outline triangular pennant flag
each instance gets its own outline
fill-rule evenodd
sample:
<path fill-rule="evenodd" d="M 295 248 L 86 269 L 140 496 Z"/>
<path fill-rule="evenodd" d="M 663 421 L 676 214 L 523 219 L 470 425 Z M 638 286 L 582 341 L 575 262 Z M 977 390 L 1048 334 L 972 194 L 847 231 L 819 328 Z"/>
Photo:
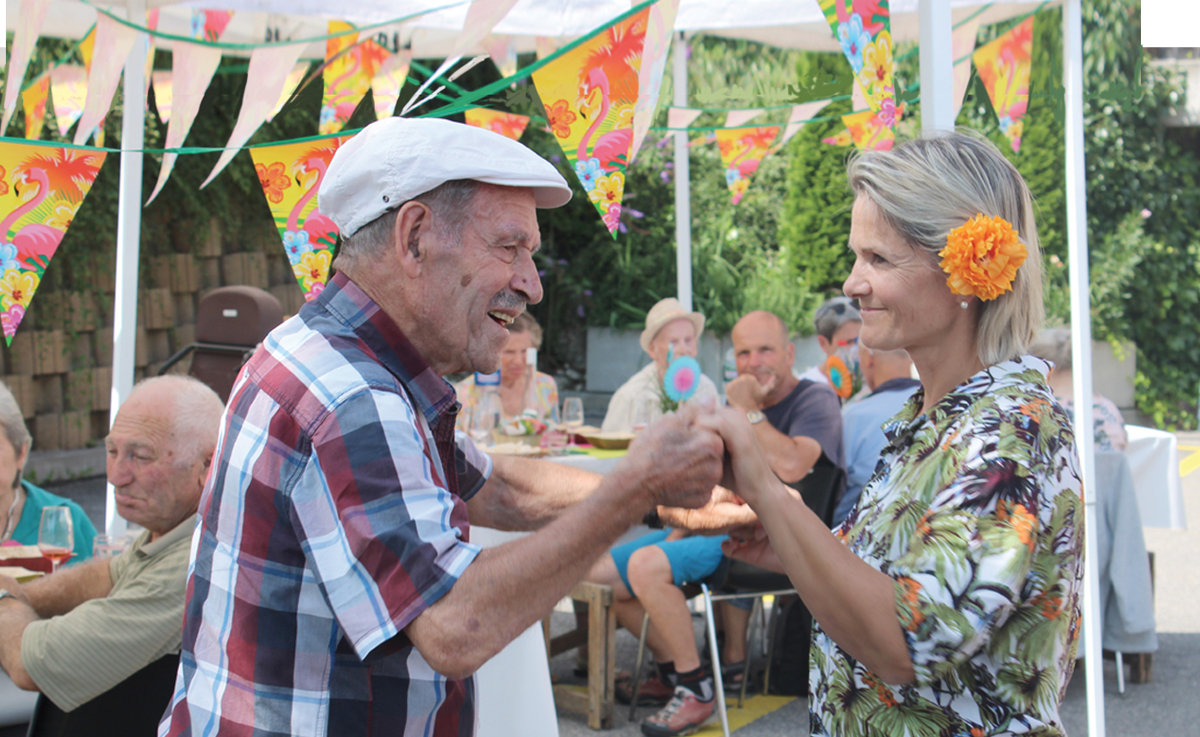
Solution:
<path fill-rule="evenodd" d="M 972 56 L 975 49 L 977 33 L 981 18 L 972 18 L 953 30 L 952 45 L 954 63 L 953 72 L 953 91 L 954 119 L 958 116 L 971 75 L 972 61 Z"/>
<path fill-rule="evenodd" d="M 848 146 L 853 145 L 854 141 L 848 128 L 843 128 L 839 133 L 829 137 L 823 138 L 821 142 L 828 144 L 838 146 Z"/>
<path fill-rule="evenodd" d="M 205 93 L 220 62 L 222 49 L 194 43 L 178 41 L 173 43 L 173 98 L 171 118 L 167 129 L 164 148 L 173 149 L 181 147 L 198 112 Z M 157 182 L 147 202 L 153 201 L 170 176 L 177 154 L 169 150 L 164 152 Z"/>
<path fill-rule="evenodd" d="M 169 70 L 159 70 L 152 73 L 152 81 L 155 98 L 155 104 L 160 120 L 164 123 L 170 123 L 173 104 L 173 73 Z"/>
<path fill-rule="evenodd" d="M 672 107 L 668 109 L 668 127 L 672 129 L 682 129 L 686 128 L 701 114 L 701 110 L 686 108 Z"/>
<path fill-rule="evenodd" d="M 716 130 L 715 134 L 725 171 L 725 177 L 732 194 L 732 202 L 737 205 L 748 187 L 750 177 L 754 174 L 780 130 L 779 126 L 766 126 L 750 128 Z"/>
<path fill-rule="evenodd" d="M 660 95 L 661 85 L 672 39 L 675 16 L 678 8 L 678 0 L 660 0 L 650 8 L 641 65 L 639 72 L 639 90 L 634 109 L 633 138 L 630 154 L 630 162 L 634 159 L 651 126 Z"/>
<path fill-rule="evenodd" d="M 710 131 L 694 138 L 688 142 L 688 148 L 700 145 L 704 145 L 716 142 L 717 138 L 715 132 Z"/>
<path fill-rule="evenodd" d="M 50 88 L 50 77 L 48 73 L 44 73 L 28 87 L 22 91 L 22 105 L 25 117 L 25 138 L 31 140 L 39 139 L 44 126 L 47 101 Z"/>
<path fill-rule="evenodd" d="M 308 61 L 299 61 L 288 74 L 281 94 L 266 119 L 269 123 L 277 115 L 291 98 L 296 89 L 304 78 L 310 65 Z"/>
<path fill-rule="evenodd" d="M 214 10 L 192 9 L 191 23 L 189 36 L 195 40 L 213 42 L 218 41 L 232 18 L 234 11 L 228 10 Z"/>
<path fill-rule="evenodd" d="M 406 82 L 412 56 L 412 52 L 408 50 L 401 50 L 389 56 L 379 67 L 371 82 L 371 88 L 377 121 L 392 116 L 403 88 Z"/>
<path fill-rule="evenodd" d="M 146 60 L 144 68 L 144 88 L 143 102 L 145 103 L 148 99 L 152 78 L 155 52 L 154 41 L 154 36 L 148 33 L 148 42 Z M 147 11 L 146 16 L 146 27 L 151 31 L 157 30 L 159 12 L 156 8 Z"/>
<path fill-rule="evenodd" d="M 535 54 L 537 59 L 540 60 L 552 55 L 558 49 L 561 44 L 558 38 L 550 36 L 535 36 Z"/>
<path fill-rule="evenodd" d="M 731 110 L 727 112 L 724 127 L 729 128 L 734 128 L 741 127 L 754 118 L 765 112 L 763 109 L 743 109 L 739 110 Z"/>
<path fill-rule="evenodd" d="M 344 137 L 250 148 L 250 154 L 294 274 L 303 291 L 306 301 L 315 298 L 325 287 L 339 233 L 335 223 L 317 209 L 317 191 L 336 149 L 351 137 Z"/>
<path fill-rule="evenodd" d="M 647 8 L 595 35 L 533 73 L 536 88 L 545 109 L 549 126 L 589 198 L 600 213 L 609 232 L 616 237 L 632 140 L 633 111 L 638 95 L 638 76 L 648 13 Z"/>
<path fill-rule="evenodd" d="M 892 44 L 890 32 L 890 12 L 888 0 L 820 0 L 821 8 L 854 72 L 856 81 L 865 96 L 869 110 L 883 112 L 878 122 L 890 128 L 897 121 L 894 84 Z"/>
<path fill-rule="evenodd" d="M 516 3 L 516 0 L 473 0 L 468 8 L 462 29 L 456 36 L 456 42 L 449 56 L 460 56 L 474 51 L 479 43 L 489 34 L 496 24 L 505 17 Z"/>
<path fill-rule="evenodd" d="M 69 130 L 74 123 L 79 120 L 87 94 L 87 73 L 84 66 L 71 64 L 62 64 L 51 69 L 50 74 L 52 105 L 59 133 L 62 137 L 66 137 Z"/>
<path fill-rule="evenodd" d="M 372 39 L 358 44 L 358 33 L 350 33 L 328 39 L 326 43 L 326 65 L 323 71 L 324 89 L 320 114 L 319 133 L 324 134 L 334 133 L 342 129 L 370 87 L 376 71 L 390 53 Z M 329 24 L 330 34 L 355 28 L 350 24 L 332 20 Z"/>
<path fill-rule="evenodd" d="M 287 76 L 297 62 L 305 46 L 301 44 L 264 46 L 252 51 L 247 73 L 247 79 L 238 119 L 228 141 L 213 169 L 200 186 L 201 190 L 216 177 L 262 124 L 286 84 Z"/>
<path fill-rule="evenodd" d="M 1014 152 L 1019 151 L 1029 93 L 1034 18 L 1031 16 L 1014 28 L 975 51 L 973 56 L 976 67 L 998 118 L 1001 130 L 1009 141 Z"/>
<path fill-rule="evenodd" d="M 890 150 L 894 142 L 893 122 L 886 120 L 882 111 L 866 110 L 842 116 L 842 120 L 845 125 L 854 144 L 859 150 Z"/>
<path fill-rule="evenodd" d="M 463 113 L 466 124 L 491 130 L 514 140 L 519 140 L 530 120 L 529 116 L 521 115 L 482 108 L 470 108 Z"/>
<path fill-rule="evenodd" d="M 134 29 L 123 25 L 101 13 L 97 15 L 95 31 L 91 37 L 94 47 L 103 49 L 104 53 L 97 55 L 84 51 L 85 64 L 88 68 L 87 97 L 74 138 L 77 145 L 85 142 L 103 121 L 110 107 L 126 59 L 129 55 L 138 32 Z"/>
<path fill-rule="evenodd" d="M 798 131 L 821 111 L 832 100 L 822 100 L 812 101 L 794 106 L 789 114 L 789 118 L 780 141 L 777 145 L 781 146 L 793 137 Z"/>
<path fill-rule="evenodd" d="M 517 52 L 510 36 L 489 36 L 482 41 L 482 46 L 488 55 L 496 65 L 502 76 L 506 78 L 514 75 L 517 69 Z"/>
<path fill-rule="evenodd" d="M 6 341 L 9 345 L 53 256 L 104 162 L 106 152 L 71 148 L 49 148 L 41 144 L 0 143 L 0 222 L 0 323 Z"/>
<path fill-rule="evenodd" d="M 20 9 L 16 19 L 16 27 L 6 75 L 3 113 L 0 122 L 0 136 L 5 134 L 12 116 L 15 111 L 17 99 L 20 92 L 27 67 L 35 47 L 39 31 L 49 5 L 49 0 L 21 0 Z"/>

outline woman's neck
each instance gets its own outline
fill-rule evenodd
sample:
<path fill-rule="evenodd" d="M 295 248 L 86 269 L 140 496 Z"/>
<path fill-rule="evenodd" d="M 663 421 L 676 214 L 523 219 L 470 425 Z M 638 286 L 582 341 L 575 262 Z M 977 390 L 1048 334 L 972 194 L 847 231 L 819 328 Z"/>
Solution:
<path fill-rule="evenodd" d="M 518 415 L 525 409 L 524 405 L 528 381 L 526 376 L 529 372 L 524 372 L 520 378 L 510 383 L 502 383 L 500 387 L 500 393 L 503 411 L 505 415 L 510 416 Z"/>

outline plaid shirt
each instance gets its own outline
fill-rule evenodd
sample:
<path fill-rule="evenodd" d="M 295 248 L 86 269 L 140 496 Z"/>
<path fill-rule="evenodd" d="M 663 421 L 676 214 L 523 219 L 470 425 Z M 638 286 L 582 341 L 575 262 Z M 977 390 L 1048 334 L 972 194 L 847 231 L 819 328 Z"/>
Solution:
<path fill-rule="evenodd" d="M 481 488 L 491 464 L 469 441 L 457 448 L 453 431 L 458 407 L 452 388 L 428 366 L 388 316 L 355 284 L 338 274 L 319 297 L 270 334 L 240 375 L 228 402 L 212 472 L 203 493 L 188 582 L 181 663 L 173 697 L 159 735 L 287 736 L 314 735 L 470 735 L 475 727 L 474 679 L 450 680 L 434 671 L 402 632 L 411 621 L 449 591 L 480 549 L 469 542 L 465 499 Z"/>

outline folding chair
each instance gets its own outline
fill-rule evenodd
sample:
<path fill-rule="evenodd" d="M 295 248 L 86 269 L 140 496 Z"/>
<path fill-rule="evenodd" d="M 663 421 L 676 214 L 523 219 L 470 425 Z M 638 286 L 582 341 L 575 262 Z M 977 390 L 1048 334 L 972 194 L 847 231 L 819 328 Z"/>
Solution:
<path fill-rule="evenodd" d="M 147 665 L 107 691 L 69 712 L 64 712 L 44 695 L 39 695 L 26 737 L 149 737 L 156 734 L 159 721 L 168 705 L 173 692 L 180 655 L 175 652 Z"/>

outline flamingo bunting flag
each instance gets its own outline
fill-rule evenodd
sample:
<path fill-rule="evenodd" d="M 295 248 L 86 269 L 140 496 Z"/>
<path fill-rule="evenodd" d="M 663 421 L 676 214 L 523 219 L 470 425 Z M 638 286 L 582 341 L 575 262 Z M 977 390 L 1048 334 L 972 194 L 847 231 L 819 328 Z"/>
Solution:
<path fill-rule="evenodd" d="M 173 104 L 173 79 L 171 70 L 159 70 L 152 73 L 152 84 L 154 92 L 155 104 L 160 120 L 166 124 L 170 121 Z"/>
<path fill-rule="evenodd" d="M 733 129 L 720 129 L 714 132 L 725 170 L 725 177 L 732 194 L 732 203 L 738 204 L 748 188 L 750 177 L 754 174 L 781 129 L 777 126 L 758 127 Z"/>
<path fill-rule="evenodd" d="M 1023 119 L 1027 109 L 1031 71 L 1033 28 L 1034 17 L 1031 16 L 1011 30 L 975 51 L 973 55 L 974 62 L 998 118 L 1001 130 L 1008 140 L 1014 152 L 1019 151 L 1023 129 Z"/>
<path fill-rule="evenodd" d="M 869 110 L 876 114 L 870 117 L 857 112 L 851 115 L 854 124 L 869 134 L 855 138 L 855 143 L 861 147 L 869 143 L 874 148 L 889 149 L 894 141 L 892 130 L 900 115 L 896 105 L 893 72 L 894 65 L 890 32 L 890 13 L 888 0 L 820 0 L 820 5 L 854 72 L 857 85 L 865 97 Z M 879 128 L 886 128 L 888 133 L 875 132 Z"/>
<path fill-rule="evenodd" d="M 87 94 L 87 73 L 84 66 L 71 64 L 64 64 L 54 67 L 50 72 L 51 94 L 54 114 L 59 133 L 62 137 L 66 137 L 72 125 L 79 120 Z"/>
<path fill-rule="evenodd" d="M 976 46 L 976 40 L 978 28 L 981 22 L 981 18 L 972 18 L 953 30 L 952 41 L 952 49 L 954 62 L 953 73 L 953 93 L 954 113 L 955 119 L 961 109 L 966 89 L 970 81 L 972 64 L 972 56 Z"/>
<path fill-rule="evenodd" d="M 545 109 L 549 127 L 581 184 L 612 236 L 616 237 L 633 137 L 634 108 L 638 98 L 639 83 L 638 78 L 649 13 L 649 7 L 605 29 L 533 73 L 534 83 Z"/>
<path fill-rule="evenodd" d="M 36 140 L 40 138 L 44 126 L 47 100 L 50 87 L 50 77 L 48 73 L 43 73 L 28 87 L 22 91 L 22 104 L 25 116 L 25 139 Z"/>
<path fill-rule="evenodd" d="M 250 148 L 251 157 L 295 276 L 303 291 L 306 300 L 311 300 L 321 292 L 326 284 L 339 232 L 335 224 L 317 209 L 316 194 L 336 149 L 351 137 L 335 138 Z"/>
<path fill-rule="evenodd" d="M 81 145 L 101 125 L 111 104 L 125 62 L 137 37 L 137 31 L 119 23 L 104 14 L 98 14 L 95 29 L 79 44 L 88 72 L 86 100 L 74 138 L 74 144 Z M 101 48 L 104 53 L 92 54 L 94 48 Z"/>
<path fill-rule="evenodd" d="M 0 135 L 5 135 L 12 115 L 15 111 L 17 100 L 28 64 L 34 50 L 39 31 L 49 6 L 49 0 L 21 0 L 7 72 L 5 76 L 5 89 L 2 114 L 0 114 Z"/>
<path fill-rule="evenodd" d="M 372 39 L 359 43 L 357 33 L 349 33 L 328 39 L 326 43 L 326 65 L 323 71 L 324 89 L 318 129 L 321 134 L 336 133 L 342 129 L 371 85 L 372 80 L 380 66 L 391 53 Z M 333 20 L 328 27 L 331 34 L 353 29 L 352 24 Z"/>
<path fill-rule="evenodd" d="M 661 85 L 672 39 L 674 23 L 678 7 L 678 0 L 660 0 L 650 7 L 641 66 L 639 72 L 639 91 L 634 111 L 633 138 L 630 154 L 631 161 L 635 158 L 651 126 L 660 95 Z"/>
<path fill-rule="evenodd" d="M 288 74 L 282 91 L 280 95 L 266 119 L 269 122 L 279 113 L 289 100 L 304 77 L 310 65 L 308 61 L 298 61 Z"/>
<path fill-rule="evenodd" d="M 168 124 L 164 148 L 168 149 L 163 156 L 156 185 L 147 202 L 152 202 L 168 180 L 178 154 L 172 150 L 182 146 L 195 119 L 208 86 L 220 62 L 221 48 L 176 40 L 173 44 L 173 94 L 171 118 Z"/>
<path fill-rule="evenodd" d="M 491 110 L 484 108 L 471 108 L 463 112 L 466 124 L 491 130 L 514 140 L 519 140 L 530 120 L 528 116 Z"/>
<path fill-rule="evenodd" d="M 0 288 L 0 324 L 7 344 L 11 345 L 12 340 L 51 260 L 104 162 L 106 152 L 65 147 L 51 148 L 41 145 L 4 142 L 0 147 Z"/>
<path fill-rule="evenodd" d="M 407 78 L 412 56 L 411 50 L 402 50 L 388 56 L 379 66 L 370 83 L 377 121 L 392 116 Z"/>

